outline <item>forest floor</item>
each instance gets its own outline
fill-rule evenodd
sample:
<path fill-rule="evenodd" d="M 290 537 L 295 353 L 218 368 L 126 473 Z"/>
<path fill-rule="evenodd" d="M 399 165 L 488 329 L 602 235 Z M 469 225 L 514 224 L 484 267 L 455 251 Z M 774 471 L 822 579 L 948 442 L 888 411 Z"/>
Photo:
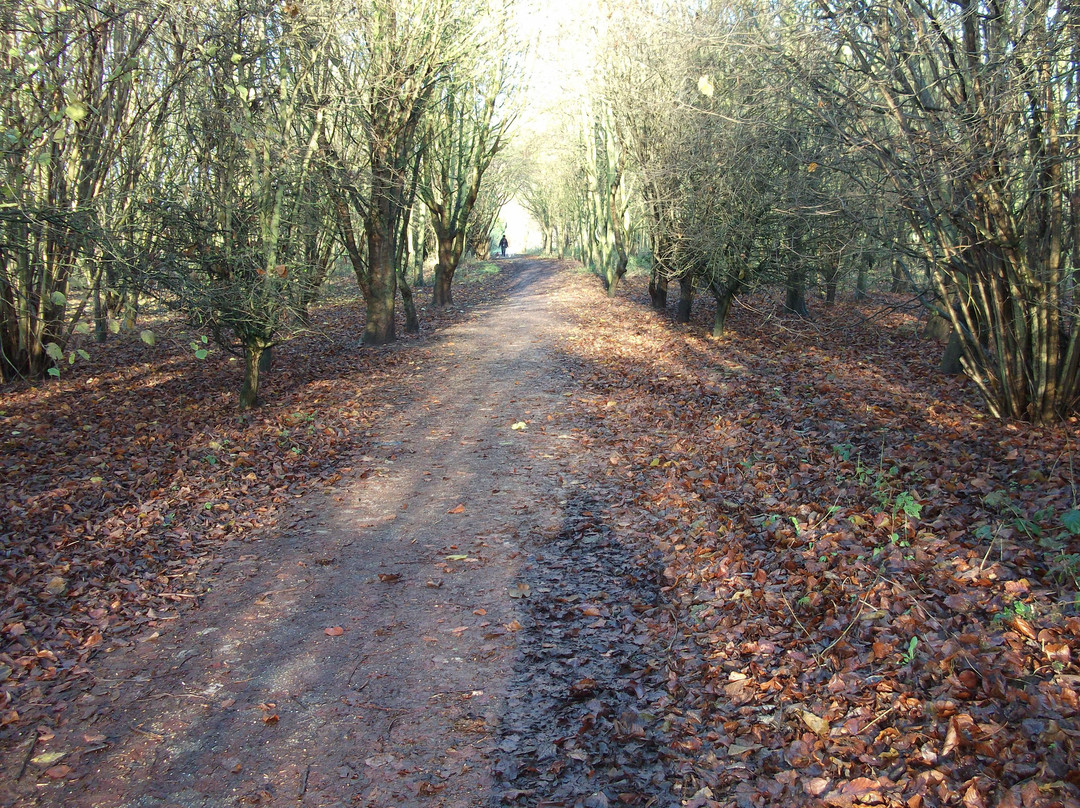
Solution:
<path fill-rule="evenodd" d="M 258 412 L 235 412 L 236 365 L 218 353 L 196 362 L 184 335 L 162 328 L 158 347 L 123 341 L 54 384 L 13 389 L 0 395 L 0 803 L 15 806 L 522 806 L 989 805 L 1080 806 L 1080 612 L 1075 420 L 1047 430 L 988 420 L 964 382 L 935 373 L 938 346 L 919 337 L 918 313 L 896 297 L 819 311 L 811 323 L 781 318 L 770 295 L 747 297 L 722 342 L 704 337 L 705 309 L 686 327 L 647 309 L 641 278 L 608 301 L 594 279 L 561 262 L 514 258 L 497 275 L 456 289 L 459 307 L 425 319 L 426 332 L 382 350 L 356 349 L 357 306 L 338 302 L 315 312 L 315 330 L 280 346 Z"/>

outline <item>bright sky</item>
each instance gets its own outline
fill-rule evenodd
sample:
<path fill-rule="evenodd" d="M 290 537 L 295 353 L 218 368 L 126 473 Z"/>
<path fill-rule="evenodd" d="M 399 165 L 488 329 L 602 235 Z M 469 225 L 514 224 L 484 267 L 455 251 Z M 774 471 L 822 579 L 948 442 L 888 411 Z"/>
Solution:
<path fill-rule="evenodd" d="M 537 156 L 535 150 L 559 144 L 557 131 L 566 113 L 580 102 L 580 92 L 594 53 L 598 12 L 596 0 L 519 0 L 519 29 L 521 38 L 531 44 L 527 68 L 529 79 L 523 112 L 517 126 L 517 136 L 526 143 L 526 150 Z M 515 200 L 501 211 L 500 219 L 505 222 L 510 251 L 515 253 L 541 247 L 541 234 L 528 213 Z"/>

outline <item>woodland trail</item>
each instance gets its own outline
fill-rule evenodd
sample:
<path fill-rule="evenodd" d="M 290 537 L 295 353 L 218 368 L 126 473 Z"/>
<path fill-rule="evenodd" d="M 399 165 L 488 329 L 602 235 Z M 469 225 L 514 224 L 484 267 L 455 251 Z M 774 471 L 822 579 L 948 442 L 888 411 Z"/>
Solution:
<path fill-rule="evenodd" d="M 507 296 L 473 311 L 470 319 L 430 338 L 439 344 L 428 365 L 416 368 L 413 404 L 387 412 L 367 454 L 334 487 L 296 501 L 290 519 L 271 534 L 241 546 L 219 571 L 216 585 L 199 609 L 190 611 L 171 630 L 107 659 L 96 689 L 79 700 L 84 720 L 69 722 L 69 734 L 100 740 L 100 750 L 74 761 L 78 779 L 40 789 L 27 782 L 15 802 L 26 805 L 155 807 L 245 805 L 480 806 L 493 802 L 491 762 L 513 672 L 521 606 L 529 595 L 522 576 L 523 548 L 533 537 L 558 533 L 570 484 L 555 456 L 586 451 L 559 429 L 568 378 L 553 354 L 552 344 L 565 325 L 545 295 L 556 285 L 555 263 L 520 259 L 503 264 L 517 275 Z"/>

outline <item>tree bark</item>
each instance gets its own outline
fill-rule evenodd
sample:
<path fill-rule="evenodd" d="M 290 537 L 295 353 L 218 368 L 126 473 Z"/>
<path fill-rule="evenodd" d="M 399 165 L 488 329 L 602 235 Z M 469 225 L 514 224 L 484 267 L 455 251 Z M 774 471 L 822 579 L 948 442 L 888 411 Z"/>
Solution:
<path fill-rule="evenodd" d="M 406 333 L 412 334 L 416 334 L 420 333 L 420 325 L 411 287 L 409 285 L 405 276 L 404 267 L 399 274 L 398 282 L 402 300 L 405 317 L 405 327 Z"/>
<path fill-rule="evenodd" d="M 433 305 L 437 307 L 445 307 L 453 304 L 452 291 L 452 282 L 460 257 L 458 246 L 459 238 L 455 235 L 439 234 L 438 239 L 438 263 L 436 267 L 433 295 Z"/>
<path fill-rule="evenodd" d="M 373 201 L 366 223 L 368 254 L 368 287 L 365 293 L 367 314 L 362 343 L 368 345 L 382 345 L 395 341 L 395 306 L 397 274 L 394 265 L 394 251 L 392 241 L 392 205 L 393 181 L 391 168 L 377 160 L 372 167 Z"/>
<path fill-rule="evenodd" d="M 865 300 L 867 297 L 867 288 L 869 271 L 872 266 L 872 258 L 868 256 L 866 262 L 859 265 L 855 295 L 855 300 Z"/>
<path fill-rule="evenodd" d="M 680 294 L 675 319 L 676 323 L 689 323 L 692 315 L 692 307 L 695 291 L 695 280 L 691 274 L 685 274 L 679 278 Z"/>
<path fill-rule="evenodd" d="M 650 279 L 649 290 L 651 305 L 653 309 L 661 312 L 666 311 L 668 291 L 668 279 L 666 275 L 661 272 L 659 266 L 655 264 Z"/>
<path fill-rule="evenodd" d="M 243 385 L 239 397 L 239 408 L 244 410 L 258 406 L 258 399 L 260 364 L 263 349 L 255 345 L 246 345 L 244 346 L 245 362 L 245 373 Z"/>
<path fill-rule="evenodd" d="M 731 291 L 726 291 L 718 294 L 714 292 L 716 303 L 712 333 L 713 338 L 720 338 L 724 335 L 732 301 L 735 293 Z"/>
<path fill-rule="evenodd" d="M 809 318 L 809 312 L 805 295 L 805 280 L 803 271 L 799 269 L 792 269 L 788 272 L 784 309 L 803 318 Z"/>
<path fill-rule="evenodd" d="M 267 374 L 272 370 L 273 362 L 273 346 L 268 346 L 263 350 L 259 359 L 258 370 L 260 375 Z"/>

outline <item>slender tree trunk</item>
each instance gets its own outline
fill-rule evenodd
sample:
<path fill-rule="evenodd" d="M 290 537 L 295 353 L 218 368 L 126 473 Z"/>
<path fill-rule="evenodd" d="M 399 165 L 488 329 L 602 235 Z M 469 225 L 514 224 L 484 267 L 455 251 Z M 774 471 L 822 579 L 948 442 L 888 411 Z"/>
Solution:
<path fill-rule="evenodd" d="M 99 273 L 94 285 L 93 292 L 94 318 L 95 328 L 95 341 L 100 344 L 106 343 L 108 336 L 107 308 L 103 299 L 101 287 L 102 275 L 104 273 Z"/>
<path fill-rule="evenodd" d="M 649 290 L 651 305 L 653 309 L 661 312 L 666 311 L 668 291 L 668 278 L 662 271 L 659 265 L 654 262 L 653 268 L 650 279 Z"/>
<path fill-rule="evenodd" d="M 433 305 L 440 307 L 448 306 L 453 304 L 452 293 L 452 281 L 460 258 L 460 254 L 458 246 L 459 240 L 454 236 L 440 234 L 438 238 L 438 255 L 439 261 L 436 267 L 433 297 Z"/>
<path fill-rule="evenodd" d="M 239 409 L 248 409 L 258 406 L 258 396 L 261 358 L 264 349 L 252 344 L 245 344 L 244 348 L 245 360 L 245 373 L 243 385 L 239 397 Z"/>
<path fill-rule="evenodd" d="M 413 334 L 418 334 L 420 331 L 420 325 L 414 300 L 412 290 L 407 281 L 404 268 L 399 274 L 398 282 L 405 316 L 405 325 L 406 333 Z"/>
<path fill-rule="evenodd" d="M 803 318 L 810 318 L 805 293 L 805 276 L 802 268 L 791 268 L 788 273 L 786 287 L 786 292 L 784 309 Z"/>
<path fill-rule="evenodd" d="M 683 275 L 679 278 L 680 296 L 677 307 L 675 321 L 678 323 L 689 323 L 692 315 L 692 308 L 695 291 L 695 278 L 688 273 Z"/>
<path fill-rule="evenodd" d="M 902 290 L 903 280 L 903 272 L 901 264 L 900 251 L 898 246 L 892 253 L 891 264 L 891 275 L 890 292 L 894 293 L 898 293 Z M 905 223 L 903 217 L 898 217 L 895 231 L 894 242 L 898 245 L 905 236 L 906 232 Z"/>
<path fill-rule="evenodd" d="M 365 222 L 368 248 L 368 287 L 365 293 L 367 314 L 363 340 L 365 345 L 382 345 L 395 341 L 395 307 L 397 274 L 394 265 L 392 203 L 393 179 L 390 167 L 376 159 L 372 169 L 372 207 Z"/>
<path fill-rule="evenodd" d="M 872 266 L 872 257 L 868 255 L 865 263 L 860 263 L 858 268 L 857 281 L 855 295 L 855 300 L 863 300 L 867 298 L 867 289 L 869 272 Z"/>

